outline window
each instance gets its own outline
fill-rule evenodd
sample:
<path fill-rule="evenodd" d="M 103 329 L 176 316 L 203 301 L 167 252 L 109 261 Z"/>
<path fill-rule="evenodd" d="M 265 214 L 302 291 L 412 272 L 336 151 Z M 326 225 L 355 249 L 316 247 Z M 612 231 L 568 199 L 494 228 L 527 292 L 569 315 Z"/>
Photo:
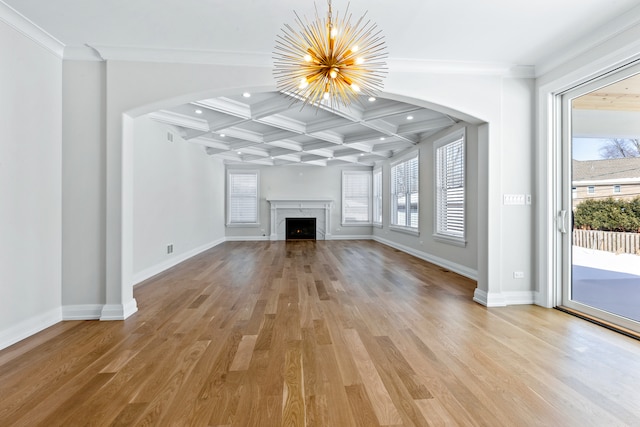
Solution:
<path fill-rule="evenodd" d="M 578 187 L 572 187 L 572 198 L 574 199 L 578 197 L 577 188 Z"/>
<path fill-rule="evenodd" d="M 236 170 L 235 171 L 229 170 L 227 174 L 227 183 L 228 187 L 227 196 L 227 203 L 228 221 L 227 225 L 232 226 L 258 224 L 258 171 Z"/>
<path fill-rule="evenodd" d="M 371 186 L 371 182 L 372 176 L 371 171 L 343 171 L 342 178 L 342 225 L 371 225 Z"/>
<path fill-rule="evenodd" d="M 595 192 L 595 186 L 588 186 L 587 191 L 588 194 L 594 194 Z"/>
<path fill-rule="evenodd" d="M 435 236 L 437 240 L 464 245 L 465 241 L 465 133 L 462 129 L 434 143 L 435 155 L 436 186 L 435 221 Z"/>
<path fill-rule="evenodd" d="M 419 177 L 418 154 L 416 153 L 412 158 L 393 164 L 391 168 L 391 226 L 401 227 L 409 231 L 418 232 L 419 206 Z"/>
<path fill-rule="evenodd" d="M 373 171 L 373 224 L 380 226 L 382 225 L 382 170 L 378 169 Z"/>
<path fill-rule="evenodd" d="M 614 193 L 620 193 L 621 191 L 621 186 L 619 185 L 614 185 L 613 190 Z"/>

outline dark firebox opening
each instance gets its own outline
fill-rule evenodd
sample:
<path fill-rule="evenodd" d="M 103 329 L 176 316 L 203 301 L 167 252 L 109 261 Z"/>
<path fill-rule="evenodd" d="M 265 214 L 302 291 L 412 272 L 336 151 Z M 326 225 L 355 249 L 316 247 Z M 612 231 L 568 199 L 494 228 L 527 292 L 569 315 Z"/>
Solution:
<path fill-rule="evenodd" d="M 316 218 L 286 218 L 286 240 L 316 240 Z"/>

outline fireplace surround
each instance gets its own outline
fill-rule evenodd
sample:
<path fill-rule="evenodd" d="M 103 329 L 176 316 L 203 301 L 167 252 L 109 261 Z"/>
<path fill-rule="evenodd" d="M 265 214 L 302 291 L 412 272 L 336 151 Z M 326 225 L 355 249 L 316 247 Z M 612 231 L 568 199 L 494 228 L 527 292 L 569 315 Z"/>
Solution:
<path fill-rule="evenodd" d="M 270 240 L 286 240 L 286 222 L 287 218 L 311 218 L 315 219 L 315 228 L 316 234 L 315 239 L 320 240 L 331 240 L 331 223 L 330 223 L 333 201 L 329 199 L 266 199 L 270 204 Z"/>

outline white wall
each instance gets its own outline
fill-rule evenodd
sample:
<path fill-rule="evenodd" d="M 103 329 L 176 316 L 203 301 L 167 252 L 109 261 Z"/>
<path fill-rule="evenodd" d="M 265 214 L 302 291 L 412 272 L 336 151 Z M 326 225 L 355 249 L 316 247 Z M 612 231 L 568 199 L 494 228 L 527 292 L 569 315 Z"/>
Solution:
<path fill-rule="evenodd" d="M 61 319 L 61 123 L 62 95 L 61 84 L 62 61 L 52 53 L 0 21 L 0 116 L 2 120 L 2 141 L 0 145 L 0 234 L 2 241 L 0 248 L 0 349 Z"/>
<path fill-rule="evenodd" d="M 523 194 L 532 196 L 531 205 L 502 205 L 502 226 L 505 231 L 502 235 L 500 248 L 502 293 L 512 302 L 532 303 L 534 299 L 535 282 L 534 277 L 534 208 L 538 200 L 534 192 L 534 166 L 535 152 L 533 147 L 534 90 L 534 79 L 504 79 L 503 84 L 503 141 L 501 157 L 501 168 L 503 172 L 502 194 Z M 514 272 L 524 272 L 524 278 L 514 278 Z"/>
<path fill-rule="evenodd" d="M 104 302 L 105 288 L 105 239 L 106 193 L 104 181 L 106 174 L 104 124 L 104 88 L 105 68 L 103 62 L 64 61 L 62 81 L 63 97 L 62 140 L 62 298 L 65 319 L 85 315 L 92 310 L 92 317 L 99 317 L 100 307 Z"/>
<path fill-rule="evenodd" d="M 342 170 L 366 170 L 371 171 L 371 167 L 353 166 L 337 166 L 287 165 L 286 166 L 264 167 L 247 167 L 260 170 L 260 227 L 227 227 L 226 236 L 233 239 L 242 237 L 251 238 L 269 238 L 271 232 L 270 227 L 270 205 L 267 199 L 328 199 L 333 200 L 332 214 L 330 219 L 331 227 L 330 231 L 334 239 L 353 237 L 366 237 L 371 236 L 372 230 L 370 226 L 341 226 L 342 195 Z M 237 169 L 240 167 L 229 165 L 228 169 Z"/>
<path fill-rule="evenodd" d="M 133 264 L 134 282 L 139 282 L 193 255 L 224 241 L 224 193 L 225 173 L 222 161 L 207 155 L 203 147 L 186 141 L 181 138 L 177 129 L 142 116 L 136 119 L 134 124 L 133 193 Z M 168 244 L 173 244 L 173 253 L 167 254 Z M 168 142 L 168 132 L 173 136 L 173 142 Z"/>

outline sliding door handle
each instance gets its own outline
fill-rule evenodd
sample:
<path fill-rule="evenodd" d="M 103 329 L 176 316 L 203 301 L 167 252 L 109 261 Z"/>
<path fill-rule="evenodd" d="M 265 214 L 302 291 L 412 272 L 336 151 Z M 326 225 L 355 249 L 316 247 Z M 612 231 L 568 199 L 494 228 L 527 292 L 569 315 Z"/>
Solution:
<path fill-rule="evenodd" d="M 558 227 L 560 232 L 564 234 L 568 233 L 567 232 L 567 211 L 562 209 L 559 213 L 559 222 Z"/>

